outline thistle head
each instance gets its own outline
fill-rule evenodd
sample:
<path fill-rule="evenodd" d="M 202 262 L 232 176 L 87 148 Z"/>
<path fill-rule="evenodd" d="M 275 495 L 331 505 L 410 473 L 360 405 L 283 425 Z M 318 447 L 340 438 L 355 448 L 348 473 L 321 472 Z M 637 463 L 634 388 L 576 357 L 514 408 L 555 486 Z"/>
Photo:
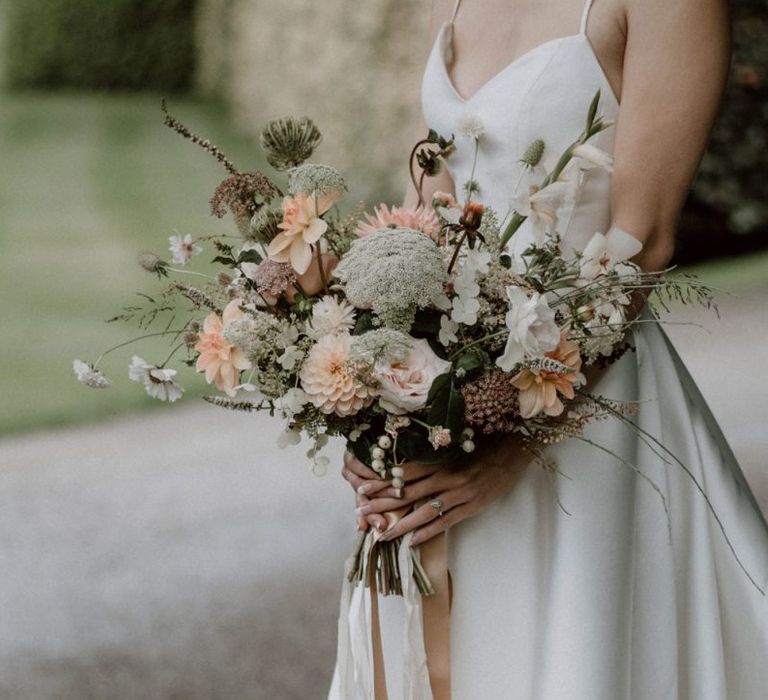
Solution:
<path fill-rule="evenodd" d="M 260 142 L 269 163 L 276 169 L 282 171 L 300 165 L 310 158 L 315 149 L 322 139 L 322 134 L 312 120 L 307 117 L 299 119 L 290 117 L 274 120 L 267 124 L 260 135 Z"/>

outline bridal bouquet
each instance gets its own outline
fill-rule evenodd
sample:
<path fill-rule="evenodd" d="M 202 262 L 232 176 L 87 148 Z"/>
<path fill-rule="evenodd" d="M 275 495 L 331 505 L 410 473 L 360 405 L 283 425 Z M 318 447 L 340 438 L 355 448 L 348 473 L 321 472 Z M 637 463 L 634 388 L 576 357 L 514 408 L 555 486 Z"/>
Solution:
<path fill-rule="evenodd" d="M 232 213 L 240 239 L 170 237 L 172 260 L 144 253 L 139 264 L 169 284 L 158 296 L 145 295 L 147 305 L 127 307 L 116 319 L 135 320 L 145 329 L 173 314 L 172 326 L 138 336 L 167 335 L 171 340 L 171 354 L 159 365 L 134 354 L 128 375 L 156 399 L 174 401 L 184 392 L 170 363 L 178 355 L 221 392 L 205 400 L 225 408 L 244 411 L 265 410 L 285 420 L 281 444 L 299 443 L 302 434 L 310 439 L 308 456 L 319 471 L 328 463 L 321 450 L 331 436 L 342 436 L 354 454 L 397 488 L 402 488 L 405 462 L 452 463 L 500 435 L 514 435 L 547 467 L 544 446 L 580 436 L 585 423 L 613 415 L 627 421 L 633 407 L 588 392 L 584 371 L 609 364 L 631 349 L 631 329 L 641 322 L 632 309 L 638 297 L 652 290 L 661 298 L 710 303 L 710 292 L 695 280 L 644 272 L 629 260 L 642 248 L 637 240 L 618 229 L 595 233 L 582 252 L 563 251 L 557 229 L 561 214 L 573 202 L 585 169 L 611 167 L 611 157 L 588 142 L 609 125 L 598 114 L 599 93 L 589 108 L 583 130 L 548 173 L 541 164 L 547 145 L 537 140 L 521 155 L 522 175 L 510 212 L 496 212 L 477 201 L 478 183 L 466 182 L 464 202 L 442 193 L 412 209 L 381 205 L 368 214 L 358 209 L 343 217 L 337 206 L 347 189 L 343 176 L 332 166 L 308 162 L 322 136 L 311 120 L 287 118 L 267 124 L 260 141 L 277 176 L 239 171 L 216 146 L 193 133 L 166 111 L 166 124 L 213 155 L 230 172 L 211 197 L 211 211 L 217 218 Z M 351 580 L 375 584 L 382 593 L 399 593 L 398 542 L 377 542 L 377 532 L 363 533 Z M 453 150 L 453 139 L 432 132 L 412 150 L 411 174 L 420 194 L 424 178 L 436 173 Z M 77 360 L 74 366 L 79 381 L 97 389 L 111 384 L 97 366 Z M 212 277 L 190 272 L 187 265 L 209 245 L 221 270 Z M 523 256 L 509 256 L 506 245 L 526 220 L 534 235 Z M 414 552 L 414 574 L 421 593 L 431 593 L 431 585 Z M 467 122 L 460 135 L 480 142 L 483 127 Z M 174 296 L 192 302 L 182 323 Z M 198 276 L 200 286 L 183 282 L 188 272 Z"/>

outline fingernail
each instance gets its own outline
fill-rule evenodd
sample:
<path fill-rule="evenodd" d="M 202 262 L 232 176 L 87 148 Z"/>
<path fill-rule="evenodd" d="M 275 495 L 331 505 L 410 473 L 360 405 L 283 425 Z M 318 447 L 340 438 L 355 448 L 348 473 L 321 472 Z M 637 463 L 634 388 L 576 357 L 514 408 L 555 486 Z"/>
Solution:
<path fill-rule="evenodd" d="M 380 532 L 382 531 L 382 527 L 383 527 L 382 523 L 378 522 L 376 522 L 374 526 L 377 531 Z"/>
<path fill-rule="evenodd" d="M 364 516 L 370 513 L 372 508 L 368 505 L 364 505 L 359 507 L 355 511 L 358 516 Z"/>
<path fill-rule="evenodd" d="M 396 498 L 402 498 L 403 493 L 403 489 L 401 488 L 397 488 L 394 492 Z"/>
<path fill-rule="evenodd" d="M 361 485 L 357 490 L 357 493 L 361 495 L 367 494 L 372 488 L 373 484 L 369 483 Z"/>

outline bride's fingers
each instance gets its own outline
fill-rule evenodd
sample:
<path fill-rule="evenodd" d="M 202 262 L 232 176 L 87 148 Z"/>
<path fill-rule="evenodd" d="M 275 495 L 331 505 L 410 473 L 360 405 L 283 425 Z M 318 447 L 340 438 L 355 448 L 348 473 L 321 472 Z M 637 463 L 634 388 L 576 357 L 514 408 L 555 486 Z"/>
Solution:
<path fill-rule="evenodd" d="M 410 531 L 421 527 L 437 519 L 445 519 L 450 511 L 464 502 L 460 490 L 456 490 L 442 493 L 436 498 L 442 501 L 443 516 L 439 516 L 439 510 L 429 503 L 436 499 L 431 499 L 400 520 L 380 538 L 384 541 L 389 541 L 405 534 Z"/>
<path fill-rule="evenodd" d="M 464 503 L 453 508 L 439 517 L 433 520 L 416 530 L 411 541 L 411 545 L 414 546 L 425 542 L 444 531 L 453 525 L 473 515 L 475 511 L 471 503 Z"/>
<path fill-rule="evenodd" d="M 420 479 L 433 474 L 441 470 L 442 466 L 438 464 L 425 464 L 409 462 L 401 465 L 404 471 L 404 475 L 403 477 L 406 482 L 413 480 Z"/>
<path fill-rule="evenodd" d="M 380 478 L 377 473 L 357 459 L 351 452 L 346 451 L 344 455 L 343 462 L 344 469 L 345 469 L 363 479 L 370 480 L 376 480 Z"/>
<path fill-rule="evenodd" d="M 382 515 L 378 514 L 363 515 L 360 511 L 360 507 L 369 503 L 369 499 L 365 496 L 361 494 L 356 494 L 355 501 L 357 506 L 356 513 L 359 522 L 361 521 L 365 523 L 365 527 L 358 528 L 364 530 L 369 526 L 373 527 L 379 531 L 383 531 L 387 526 L 386 518 Z"/>

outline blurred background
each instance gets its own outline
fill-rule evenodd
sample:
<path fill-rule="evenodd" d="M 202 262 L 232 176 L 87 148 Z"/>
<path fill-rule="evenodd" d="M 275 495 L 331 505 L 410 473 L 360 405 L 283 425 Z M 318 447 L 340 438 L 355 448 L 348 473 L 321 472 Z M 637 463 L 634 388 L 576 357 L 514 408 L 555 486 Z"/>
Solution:
<path fill-rule="evenodd" d="M 351 496 L 334 471 L 322 480 L 309 473 L 302 450 L 280 453 L 273 447 L 278 426 L 267 418 L 222 412 L 194 399 L 204 390 L 199 378 L 185 375 L 186 399 L 172 411 L 149 398 L 125 376 L 132 348 L 109 356 L 101 367 L 117 381 L 109 392 L 90 392 L 73 380 L 71 359 L 94 360 L 98 351 L 131 336 L 134 328 L 103 321 L 137 300 L 133 292 L 153 285 L 134 262 L 140 250 L 167 255 L 167 237 L 178 231 L 196 236 L 235 233 L 229 221 L 210 218 L 207 202 L 224 173 L 213 160 L 163 127 L 159 103 L 164 95 L 178 118 L 219 145 L 242 170 L 264 168 L 256 137 L 267 120 L 288 114 L 312 116 L 326 136 L 317 157 L 344 169 L 356 185 L 348 201 L 401 198 L 406 156 L 414 139 L 420 77 L 427 51 L 428 3 L 415 0 L 368 0 L 362 3 L 256 0 L 5 0 L 0 9 L 0 294 L 3 303 L 0 349 L 0 612 L 0 698 L 207 698 L 322 698 L 331 679 L 340 570 L 354 538 Z M 733 0 L 735 55 L 723 109 L 683 218 L 676 262 L 721 289 L 722 320 L 701 312 L 703 328 L 679 326 L 670 331 L 726 432 L 763 506 L 768 504 L 764 426 L 768 401 L 755 380 L 754 366 L 765 366 L 768 277 L 768 0 Z M 160 342 L 145 352 L 166 353 Z M 208 250 L 194 268 L 204 271 Z"/>

